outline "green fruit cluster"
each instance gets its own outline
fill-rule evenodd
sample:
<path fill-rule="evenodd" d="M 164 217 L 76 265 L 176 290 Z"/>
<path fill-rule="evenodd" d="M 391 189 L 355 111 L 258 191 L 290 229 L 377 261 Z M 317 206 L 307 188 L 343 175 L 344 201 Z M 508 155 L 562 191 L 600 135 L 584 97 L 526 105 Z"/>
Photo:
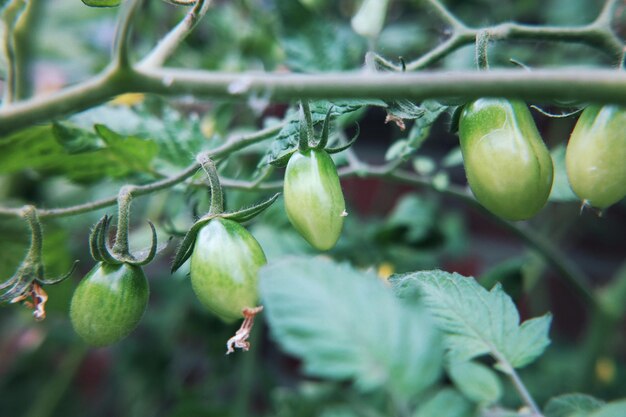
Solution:
<path fill-rule="evenodd" d="M 526 105 L 521 101 L 496 98 L 483 98 L 465 105 L 459 118 L 459 134 L 465 169 L 469 185 L 477 200 L 487 209 L 498 216 L 511 221 L 525 220 L 534 216 L 545 206 L 551 191 L 554 176 L 551 156 L 540 135 Z M 626 120 L 626 110 L 615 106 L 590 106 L 582 113 L 572 134 L 566 152 L 566 164 L 569 181 L 574 192 L 584 203 L 597 208 L 605 208 L 626 197 L 626 137 L 620 128 Z"/>

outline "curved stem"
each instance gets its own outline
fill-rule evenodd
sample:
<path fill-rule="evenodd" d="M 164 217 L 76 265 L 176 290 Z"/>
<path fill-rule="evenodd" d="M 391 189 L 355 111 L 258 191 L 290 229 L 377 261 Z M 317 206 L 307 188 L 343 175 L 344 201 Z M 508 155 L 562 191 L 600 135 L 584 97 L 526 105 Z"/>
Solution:
<path fill-rule="evenodd" d="M 31 233 L 31 242 L 29 252 L 27 257 L 31 259 L 42 260 L 43 242 L 43 236 L 41 224 L 35 207 L 29 205 L 20 210 L 23 218 L 28 222 Z"/>
<path fill-rule="evenodd" d="M 197 161 L 207 175 L 209 183 L 211 195 L 211 199 L 209 213 L 211 215 L 224 213 L 223 197 L 223 193 L 216 166 L 212 159 L 205 153 L 198 155 Z"/>
<path fill-rule="evenodd" d="M 125 69 L 130 68 L 129 47 L 131 29 L 133 21 L 143 2 L 143 0 L 128 0 L 124 5 L 119 19 L 112 51 L 113 65 L 116 67 Z"/>
<path fill-rule="evenodd" d="M 162 66 L 168 58 L 195 27 L 205 14 L 211 4 L 211 0 L 196 0 L 194 6 L 180 23 L 169 32 L 157 45 L 137 66 L 141 68 L 154 67 Z"/>
<path fill-rule="evenodd" d="M 118 214 L 116 236 L 114 245 L 112 249 L 115 254 L 130 257 L 128 236 L 129 232 L 130 212 L 134 188 L 133 186 L 125 186 L 120 189 L 117 200 L 118 208 Z"/>
<path fill-rule="evenodd" d="M 489 70 L 488 55 L 488 49 L 490 38 L 490 34 L 489 30 L 482 30 L 477 33 L 476 39 L 476 60 L 477 66 L 479 70 Z"/>
<path fill-rule="evenodd" d="M 300 110 L 301 112 L 300 126 L 299 145 L 299 149 L 303 152 L 307 150 L 314 139 L 314 130 L 312 117 L 310 108 L 309 104 L 307 100 L 301 100 Z"/>

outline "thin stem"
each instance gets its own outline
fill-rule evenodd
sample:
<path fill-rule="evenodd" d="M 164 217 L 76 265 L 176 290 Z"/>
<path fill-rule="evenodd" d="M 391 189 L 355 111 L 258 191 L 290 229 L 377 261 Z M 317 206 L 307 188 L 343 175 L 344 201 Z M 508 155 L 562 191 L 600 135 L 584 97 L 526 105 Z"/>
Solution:
<path fill-rule="evenodd" d="M 133 186 L 125 186 L 120 189 L 117 200 L 118 208 L 118 216 L 115 242 L 112 249 L 115 254 L 125 256 L 130 256 L 129 247 L 129 241 L 128 236 L 129 232 L 130 212 L 134 188 Z"/>
<path fill-rule="evenodd" d="M 600 26 L 603 26 L 610 31 L 611 27 L 612 20 L 615 14 L 616 9 L 620 2 L 620 0 L 606 0 L 606 1 L 600 13 L 594 23 Z"/>
<path fill-rule="evenodd" d="M 542 417 L 542 413 L 521 379 L 514 368 L 510 367 L 508 374 L 516 390 L 524 402 L 529 408 L 533 414 L 533 417 Z"/>
<path fill-rule="evenodd" d="M 42 14 L 41 10 L 42 4 L 41 0 L 29 0 L 24 10 L 18 17 L 13 30 L 13 41 L 14 55 L 13 67 L 15 71 L 14 88 L 14 100 L 21 100 L 27 97 L 31 94 L 32 86 L 31 78 L 32 74 L 31 67 L 32 42 L 37 31 L 38 21 Z"/>
<path fill-rule="evenodd" d="M 184 40 L 206 13 L 211 3 L 211 0 L 197 0 L 194 7 L 188 13 L 183 20 L 166 35 L 149 54 L 137 66 L 141 68 L 154 67 L 162 66 L 165 62 L 174 52 L 183 40 Z"/>
<path fill-rule="evenodd" d="M 209 183 L 211 196 L 209 214 L 220 214 L 224 212 L 223 197 L 223 193 L 216 166 L 212 159 L 205 153 L 198 155 L 197 161 L 207 175 Z"/>
<path fill-rule="evenodd" d="M 130 68 L 129 47 L 132 23 L 144 0 L 128 0 L 124 5 L 119 19 L 112 51 L 113 59 L 112 59 L 114 67 L 125 69 Z"/>
<path fill-rule="evenodd" d="M 445 22 L 449 25 L 456 31 L 465 29 L 466 25 L 458 19 L 444 6 L 443 6 L 439 0 L 425 0 L 429 7 Z"/>
<path fill-rule="evenodd" d="M 18 99 L 18 86 L 21 75 L 19 73 L 19 62 L 17 48 L 14 33 L 14 28 L 20 16 L 28 5 L 22 0 L 20 1 L 14 1 L 9 3 L 2 12 L 2 20 L 4 25 L 4 29 L 2 42 L 7 65 L 7 71 L 4 90 L 3 105 L 5 107 Z"/>
<path fill-rule="evenodd" d="M 479 70 L 489 70 L 488 55 L 488 49 L 490 38 L 490 34 L 489 30 L 482 30 L 477 33 L 476 39 L 476 60 L 477 66 Z"/>
<path fill-rule="evenodd" d="M 314 130 L 312 117 L 310 108 L 309 104 L 307 100 L 302 100 L 300 110 L 302 114 L 300 130 L 299 143 L 299 149 L 303 151 L 307 150 L 309 146 L 314 139 Z"/>
<path fill-rule="evenodd" d="M 31 233 L 31 242 L 28 257 L 32 259 L 42 260 L 43 242 L 43 236 L 41 224 L 35 207 L 29 205 L 20 210 L 23 218 L 28 222 Z"/>

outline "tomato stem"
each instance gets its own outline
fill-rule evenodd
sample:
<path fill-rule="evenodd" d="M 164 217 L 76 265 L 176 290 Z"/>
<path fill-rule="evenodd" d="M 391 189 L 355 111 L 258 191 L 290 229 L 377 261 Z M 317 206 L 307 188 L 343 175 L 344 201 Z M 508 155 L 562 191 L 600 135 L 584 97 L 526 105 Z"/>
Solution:
<path fill-rule="evenodd" d="M 202 153 L 197 157 L 197 161 L 208 176 L 209 184 L 211 195 L 209 214 L 210 215 L 220 214 L 224 212 L 223 197 L 223 191 L 220 184 L 218 172 L 214 162 L 206 153 Z"/>
<path fill-rule="evenodd" d="M 42 259 L 43 239 L 42 227 L 35 206 L 27 205 L 22 210 L 22 216 L 28 223 L 31 233 L 31 243 L 27 257 L 29 261 L 40 263 Z"/>
<path fill-rule="evenodd" d="M 123 257 L 130 257 L 128 235 L 129 231 L 130 209 L 133 196 L 133 186 L 125 186 L 120 189 L 118 196 L 118 219 L 115 242 L 112 249 L 114 253 Z"/>
<path fill-rule="evenodd" d="M 477 66 L 479 70 L 485 70 L 485 71 L 489 69 L 488 56 L 488 48 L 491 35 L 488 29 L 477 32 L 476 37 L 475 51 L 476 53 L 476 60 Z"/>

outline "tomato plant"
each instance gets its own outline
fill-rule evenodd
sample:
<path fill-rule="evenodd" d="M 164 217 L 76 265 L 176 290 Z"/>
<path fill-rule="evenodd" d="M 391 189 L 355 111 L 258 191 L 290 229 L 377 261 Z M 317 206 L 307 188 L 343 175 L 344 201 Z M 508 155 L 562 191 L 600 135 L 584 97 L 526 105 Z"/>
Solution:
<path fill-rule="evenodd" d="M 624 11 L 622 0 L 481 1 L 441 0 L 407 1 L 369 0 L 162 0 L 0 0 L 0 276 L 0 415 L 35 417 L 169 416 L 344 417 L 626 417 L 626 335 L 626 271 L 624 244 L 626 209 L 626 144 L 620 128 L 626 121 Z"/>
<path fill-rule="evenodd" d="M 481 99 L 466 105 L 460 115 L 459 132 L 466 174 L 472 191 L 480 203 L 494 213 L 508 220 L 520 220 L 529 219 L 545 206 L 552 187 L 553 177 L 553 164 L 549 153 L 538 132 L 531 115 L 523 102 L 500 99 Z"/>

